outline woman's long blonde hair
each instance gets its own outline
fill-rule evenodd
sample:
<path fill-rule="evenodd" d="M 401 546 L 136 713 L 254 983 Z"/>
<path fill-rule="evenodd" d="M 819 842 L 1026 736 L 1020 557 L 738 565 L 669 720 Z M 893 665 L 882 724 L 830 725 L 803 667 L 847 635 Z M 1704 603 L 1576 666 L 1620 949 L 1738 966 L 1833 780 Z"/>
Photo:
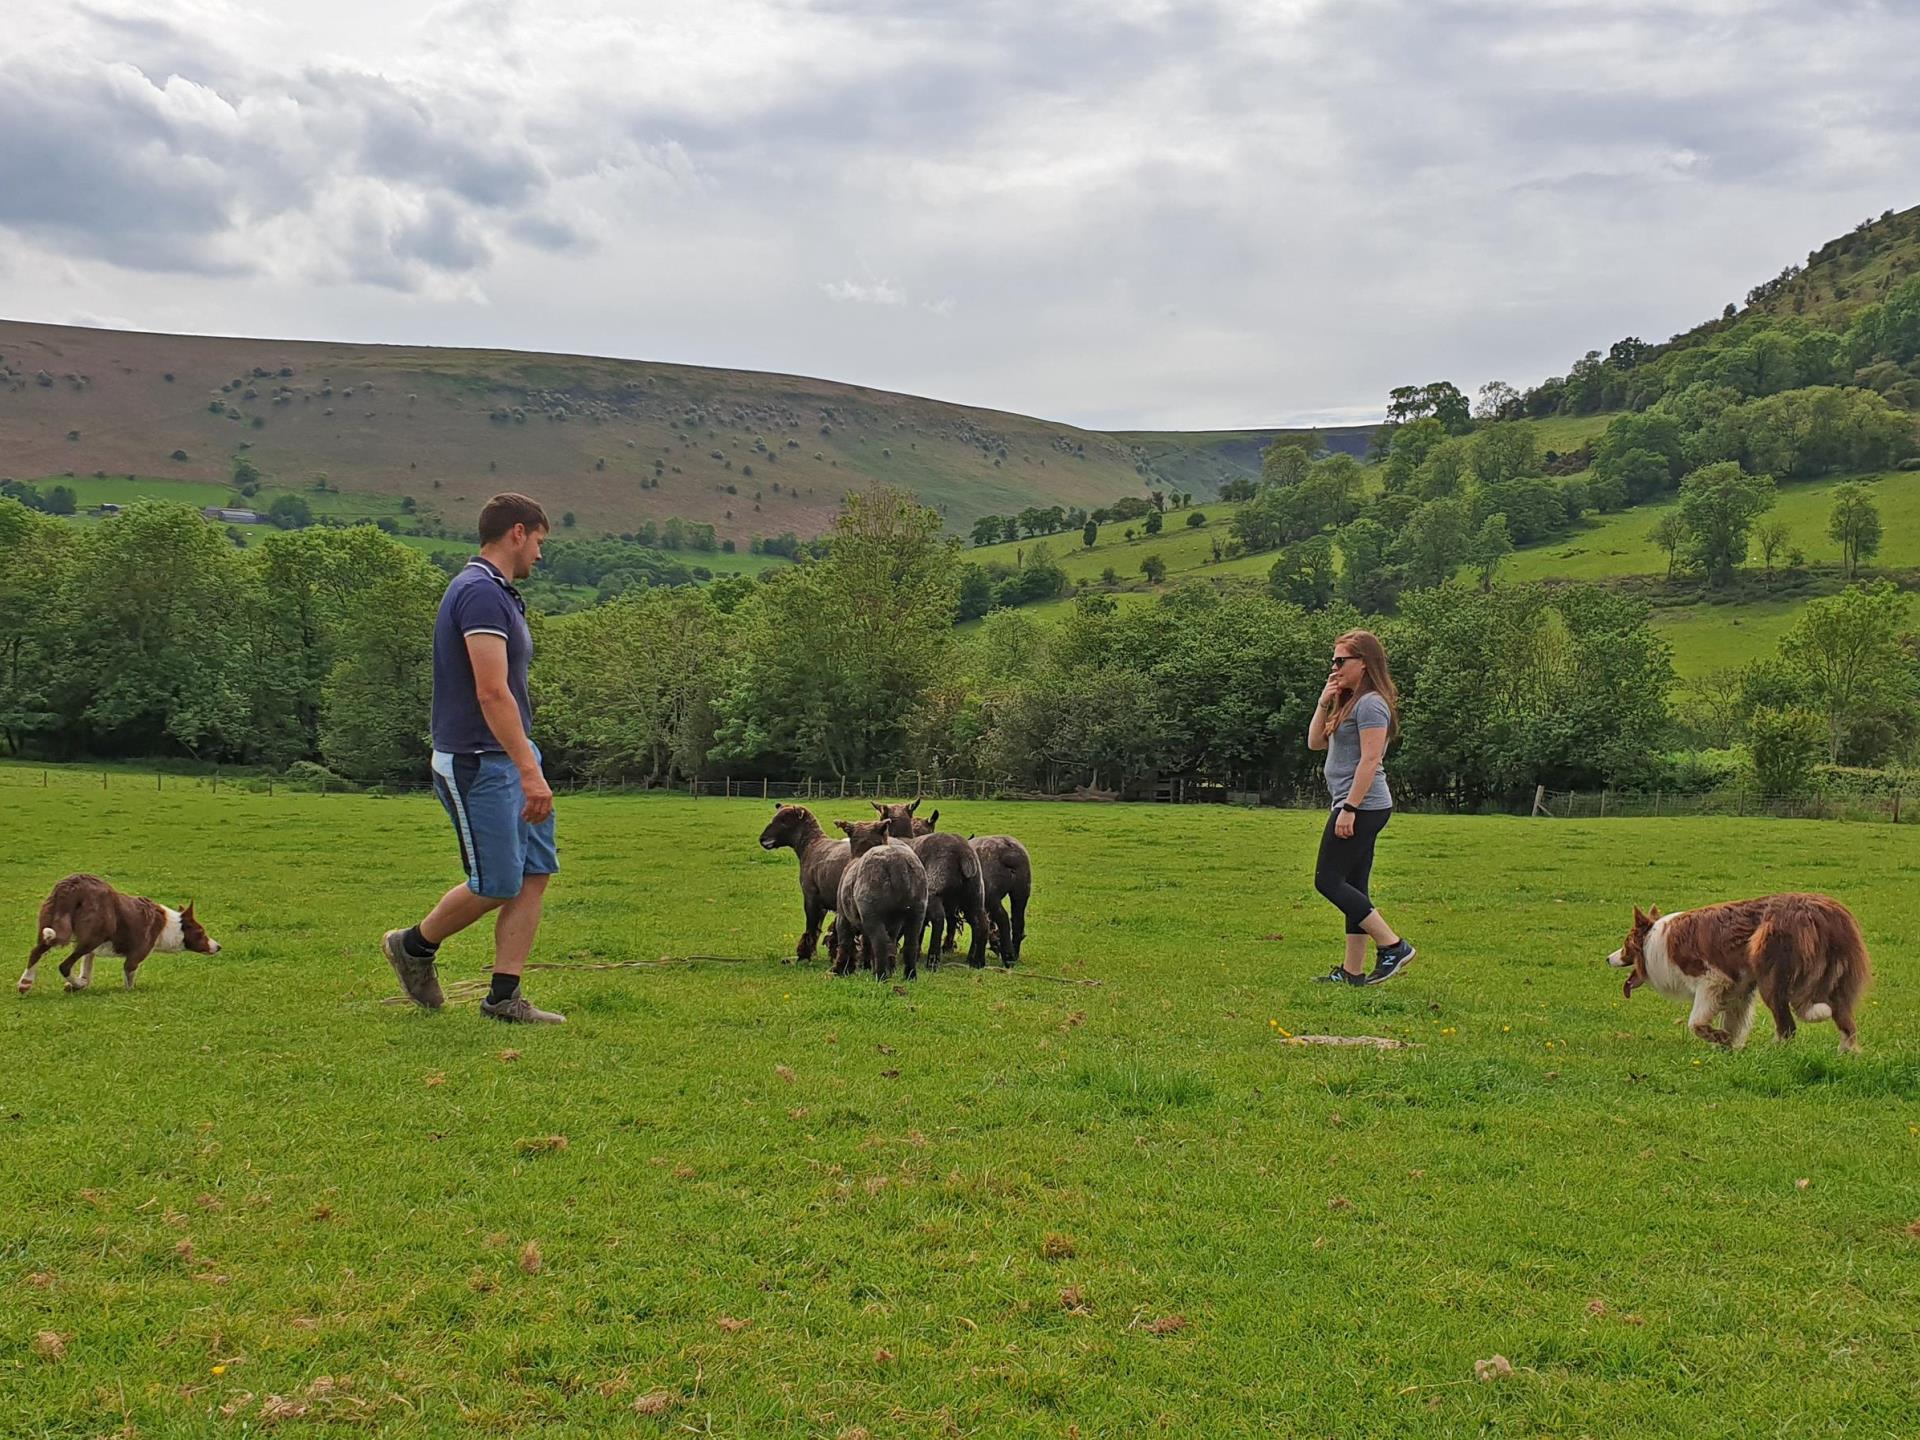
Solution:
<path fill-rule="evenodd" d="M 1398 734 L 1398 697 L 1383 645 L 1374 633 L 1361 628 L 1342 633 L 1335 641 L 1336 648 L 1358 656 L 1363 664 L 1362 678 L 1355 687 L 1343 689 L 1339 700 L 1327 716 L 1323 736 L 1329 740 L 1351 713 L 1361 696 L 1370 691 L 1379 695 L 1386 703 L 1390 714 L 1389 741 Z"/>

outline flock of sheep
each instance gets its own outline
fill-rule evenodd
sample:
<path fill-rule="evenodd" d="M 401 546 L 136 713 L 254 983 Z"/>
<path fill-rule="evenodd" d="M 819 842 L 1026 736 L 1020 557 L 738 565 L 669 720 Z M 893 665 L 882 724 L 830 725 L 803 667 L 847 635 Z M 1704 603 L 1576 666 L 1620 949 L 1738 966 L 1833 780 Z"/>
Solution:
<path fill-rule="evenodd" d="M 826 942 L 834 975 L 850 975 L 859 964 L 869 965 L 879 980 L 889 979 L 899 951 L 906 978 L 915 978 L 924 940 L 929 963 L 937 967 L 941 951 L 954 951 L 961 922 L 969 927 L 969 964 L 983 967 L 989 943 L 1009 968 L 1019 959 L 1032 885 L 1031 861 L 1025 846 L 1010 836 L 963 837 L 937 830 L 939 811 L 922 820 L 914 815 L 920 802 L 872 804 L 880 817 L 868 822 L 835 821 L 847 838 L 831 839 L 808 808 L 781 804 L 760 837 L 762 849 L 790 848 L 798 855 L 805 924 L 795 955 L 802 962 L 812 957 L 826 913 L 836 913 Z"/>

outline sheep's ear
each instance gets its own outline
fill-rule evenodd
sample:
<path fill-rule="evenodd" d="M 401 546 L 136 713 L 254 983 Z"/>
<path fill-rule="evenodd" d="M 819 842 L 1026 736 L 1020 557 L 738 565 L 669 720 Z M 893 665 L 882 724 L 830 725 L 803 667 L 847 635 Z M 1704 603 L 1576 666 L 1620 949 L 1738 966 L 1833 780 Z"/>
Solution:
<path fill-rule="evenodd" d="M 917 798 L 905 808 L 908 815 L 914 814 L 917 810 L 921 802 L 921 798 Z"/>
<path fill-rule="evenodd" d="M 940 814 L 939 810 L 933 810 L 926 821 L 930 828 L 936 828 L 939 820 Z"/>
<path fill-rule="evenodd" d="M 844 820 L 837 820 L 833 823 L 844 832 L 851 835 L 854 827 L 852 822 Z"/>
<path fill-rule="evenodd" d="M 887 813 L 886 806 L 877 801 L 871 801 L 870 803 L 875 811 L 884 816 Z"/>

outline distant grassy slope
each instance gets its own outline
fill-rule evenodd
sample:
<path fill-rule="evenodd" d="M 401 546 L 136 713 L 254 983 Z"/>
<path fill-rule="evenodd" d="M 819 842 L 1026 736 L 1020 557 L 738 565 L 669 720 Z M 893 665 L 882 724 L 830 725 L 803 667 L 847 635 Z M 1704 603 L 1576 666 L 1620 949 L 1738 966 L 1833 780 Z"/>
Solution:
<path fill-rule="evenodd" d="M 1831 324 L 1843 321 L 1858 309 L 1920 269 L 1920 204 L 1900 212 L 1889 211 L 1810 252 L 1801 275 L 1756 301 L 1751 309 L 1774 315 L 1802 315 Z"/>
<path fill-rule="evenodd" d="M 1661 575 L 1666 571 L 1666 557 L 1646 536 L 1661 516 L 1677 508 L 1677 500 L 1645 505 L 1602 518 L 1574 536 L 1516 552 L 1503 573 L 1514 580 L 1603 579 L 1625 575 Z M 1865 478 L 1881 513 L 1885 536 L 1876 564 L 1892 567 L 1920 566 L 1920 472 L 1896 472 Z M 1781 486 L 1767 518 L 1784 520 L 1792 531 L 1790 546 L 1799 547 L 1813 563 L 1839 562 L 1841 549 L 1826 533 L 1833 492 L 1846 478 L 1833 478 Z"/>
<path fill-rule="evenodd" d="M 490 492 L 518 487 L 579 518 L 583 531 L 620 531 L 670 516 L 710 523 L 730 538 L 825 531 L 845 491 L 877 480 L 907 485 L 963 532 L 977 516 L 1057 503 L 1093 507 L 1156 485 L 1210 495 L 1221 480 L 1257 471 L 1260 437 L 1279 433 L 1110 435 L 1034 418 L 802 377 L 577 356 L 150 334 L 0 321 L 0 476 L 159 474 L 219 486 L 242 442 L 267 479 L 303 491 L 322 472 L 338 490 L 394 500 L 412 494 L 460 527 Z M 1328 431 L 1331 442 L 1361 445 L 1346 431 Z"/>

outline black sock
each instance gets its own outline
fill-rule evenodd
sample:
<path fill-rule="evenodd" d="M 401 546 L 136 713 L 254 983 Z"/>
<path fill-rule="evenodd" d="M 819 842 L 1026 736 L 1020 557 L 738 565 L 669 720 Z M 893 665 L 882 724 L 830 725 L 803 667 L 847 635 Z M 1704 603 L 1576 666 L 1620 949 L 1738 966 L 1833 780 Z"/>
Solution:
<path fill-rule="evenodd" d="M 509 999 L 518 991 L 521 977 L 496 971 L 491 973 L 491 982 L 488 1001 L 497 1004 Z"/>
<path fill-rule="evenodd" d="M 428 942 L 417 925 L 408 929 L 403 936 L 402 947 L 407 954 L 420 959 L 433 959 L 439 947 L 438 942 Z"/>

